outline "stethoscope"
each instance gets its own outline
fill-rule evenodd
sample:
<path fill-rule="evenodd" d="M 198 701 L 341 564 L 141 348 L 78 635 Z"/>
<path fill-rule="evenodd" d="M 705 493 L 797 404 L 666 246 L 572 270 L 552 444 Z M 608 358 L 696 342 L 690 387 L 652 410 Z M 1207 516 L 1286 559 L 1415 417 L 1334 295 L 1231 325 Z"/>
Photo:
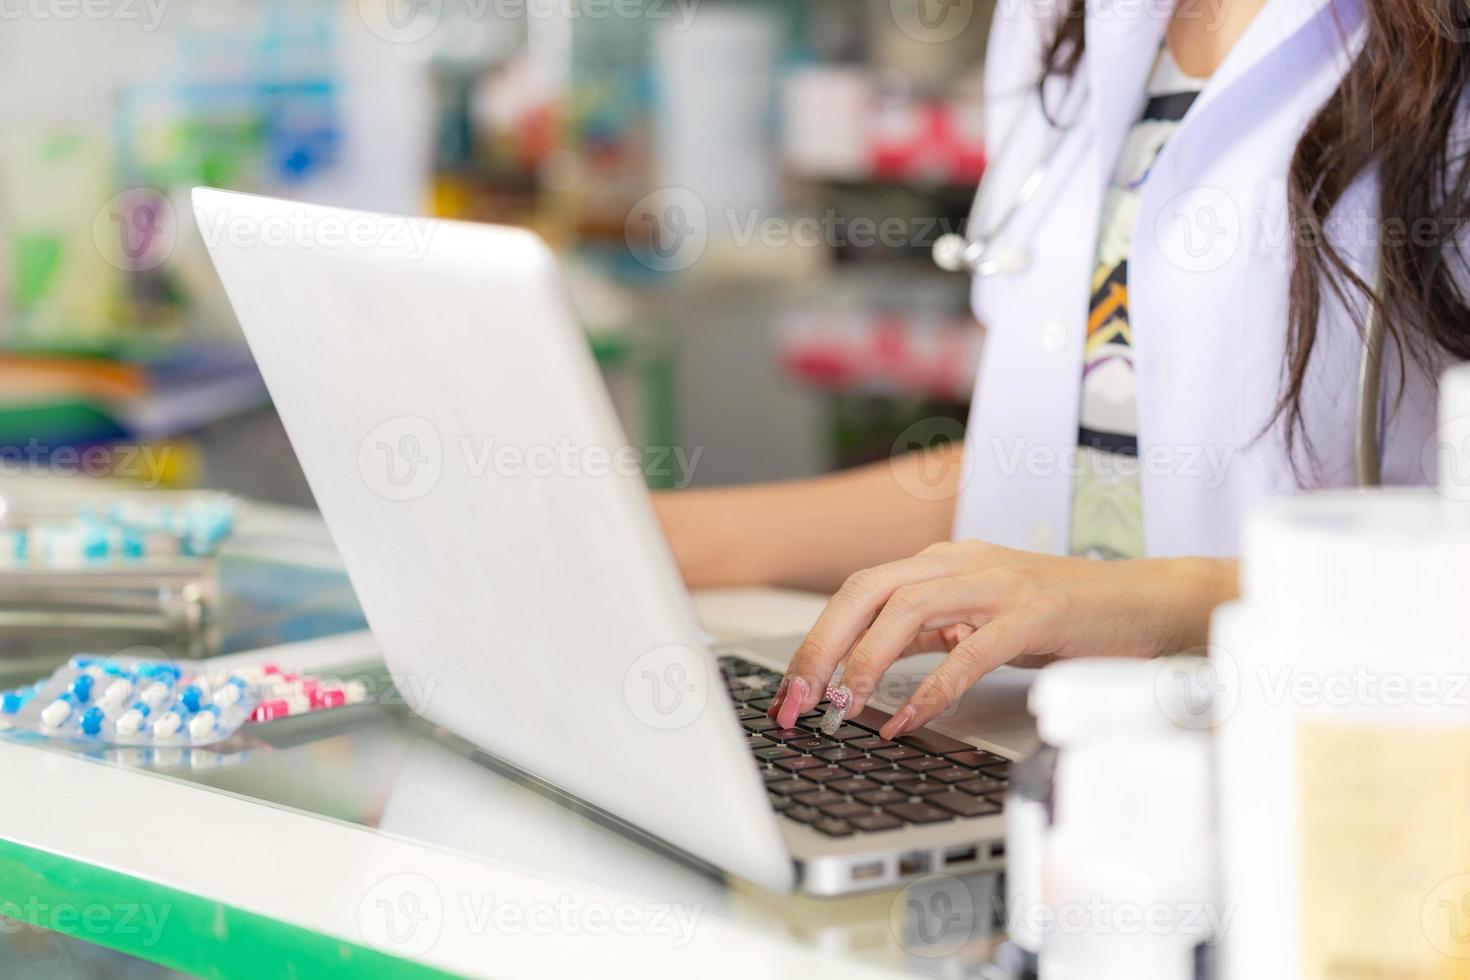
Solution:
<path fill-rule="evenodd" d="M 1004 236 L 1019 214 L 1030 205 L 1047 182 L 1061 145 L 1080 120 L 1087 96 L 1087 87 L 1084 81 L 1071 87 L 1061 113 L 1053 120 L 1041 119 L 1049 128 L 1031 168 L 1010 201 L 988 225 L 981 224 L 991 198 L 990 187 L 997 161 L 1009 158 L 1026 113 L 1019 110 L 1001 138 L 979 182 L 962 233 L 948 233 L 937 238 L 932 248 L 933 261 L 943 271 L 964 272 L 978 278 L 1020 274 L 1030 267 L 1032 249 L 1022 242 L 1004 242 Z M 1381 376 L 1384 353 L 1384 329 L 1376 305 L 1370 304 L 1365 326 L 1357 389 L 1355 444 L 1355 474 L 1359 486 L 1369 487 L 1381 484 L 1383 412 Z M 1036 105 L 1041 108 L 1041 94 L 1036 89 Z"/>

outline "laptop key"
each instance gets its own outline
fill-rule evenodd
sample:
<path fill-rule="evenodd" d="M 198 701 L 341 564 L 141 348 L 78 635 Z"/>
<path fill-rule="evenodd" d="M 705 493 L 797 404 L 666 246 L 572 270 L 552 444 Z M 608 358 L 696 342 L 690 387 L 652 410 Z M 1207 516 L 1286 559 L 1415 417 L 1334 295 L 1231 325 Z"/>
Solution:
<path fill-rule="evenodd" d="M 779 760 L 775 764 L 781 769 L 791 772 L 801 772 L 825 766 L 824 761 L 810 756 L 796 756 L 792 758 Z"/>
<path fill-rule="evenodd" d="M 856 798 L 862 802 L 875 806 L 885 806 L 909 801 L 908 795 L 892 788 L 882 788 L 856 794 Z"/>
<path fill-rule="evenodd" d="M 862 752 L 842 746 L 837 746 L 816 750 L 813 754 L 834 763 L 846 762 L 867 757 Z"/>
<path fill-rule="evenodd" d="M 846 777 L 850 774 L 844 769 L 834 766 L 828 766 L 823 768 L 802 770 L 802 776 L 806 779 L 821 783 L 832 781 Z"/>
<path fill-rule="evenodd" d="M 760 749 L 772 747 L 778 744 L 753 733 L 747 733 L 747 747 L 753 751 Z"/>
<path fill-rule="evenodd" d="M 785 778 L 776 780 L 766 779 L 768 794 L 777 795 L 789 796 L 816 789 L 816 784 L 800 779 L 791 777 L 790 774 L 777 770 L 768 770 L 767 773 L 776 773 Z"/>
<path fill-rule="evenodd" d="M 791 798 L 803 805 L 823 808 L 827 806 L 846 802 L 844 795 L 824 789 L 814 787 L 812 791 L 799 794 Z"/>
<path fill-rule="evenodd" d="M 742 722 L 755 720 L 765 718 L 765 712 L 752 708 L 740 708 L 738 712 L 738 717 Z"/>
<path fill-rule="evenodd" d="M 798 729 L 784 729 L 775 727 L 775 723 L 770 723 L 772 727 L 761 732 L 761 734 L 772 741 L 784 743 L 807 736 L 808 733 Z"/>
<path fill-rule="evenodd" d="M 979 771 L 983 775 L 1000 780 L 1008 780 L 1010 771 L 1010 766 L 1008 762 L 1005 766 L 986 766 Z"/>
<path fill-rule="evenodd" d="M 922 753 L 911 747 L 895 745 L 891 748 L 878 751 L 874 755 L 893 761 L 900 761 L 906 759 L 921 757 Z"/>
<path fill-rule="evenodd" d="M 970 750 L 947 754 L 947 758 L 956 765 L 977 769 L 986 766 L 1006 765 L 1009 761 L 996 754 L 980 750 Z"/>
<path fill-rule="evenodd" d="M 746 703 L 749 708 L 758 710 L 764 713 L 770 708 L 773 698 L 769 697 L 762 697 L 749 700 Z"/>
<path fill-rule="evenodd" d="M 897 789 L 912 796 L 924 796 L 945 791 L 946 785 L 921 779 L 914 779 L 896 784 Z"/>
<path fill-rule="evenodd" d="M 761 760 L 772 762 L 788 758 L 796 757 L 800 754 L 783 746 L 775 745 L 766 748 L 762 748 L 755 751 L 754 755 Z"/>
<path fill-rule="evenodd" d="M 794 739 L 786 743 L 786 744 L 795 749 L 805 752 L 812 752 L 819 749 L 829 748 L 833 747 L 833 743 L 825 739 L 816 737 L 805 737 L 807 738 Z"/>
<path fill-rule="evenodd" d="M 898 763 L 900 767 L 915 772 L 922 772 L 930 770 L 947 768 L 948 764 L 943 758 L 932 756 L 921 756 L 917 758 L 902 760 Z"/>
<path fill-rule="evenodd" d="M 1000 781 L 984 777 L 979 777 L 955 784 L 958 788 L 974 795 L 981 795 L 1005 792 L 1006 784 Z"/>
<path fill-rule="evenodd" d="M 875 736 L 887 722 L 891 719 L 891 715 L 866 705 L 860 712 L 847 718 L 846 723 L 864 729 Z"/>
<path fill-rule="evenodd" d="M 812 807 L 806 806 L 799 804 L 794 804 L 782 814 L 785 816 L 803 823 L 809 823 L 821 817 L 820 811 Z"/>
<path fill-rule="evenodd" d="M 931 805 L 926 802 L 905 802 L 886 806 L 885 811 L 907 822 L 917 824 L 927 824 L 941 822 L 953 819 L 953 814 L 946 810 Z"/>
<path fill-rule="evenodd" d="M 854 794 L 877 789 L 878 785 L 861 776 L 856 776 L 828 782 L 824 785 L 834 791 L 847 794 Z"/>
<path fill-rule="evenodd" d="M 835 837 L 850 836 L 853 832 L 851 825 L 847 821 L 825 817 L 812 822 L 812 826 L 824 834 Z"/>
<path fill-rule="evenodd" d="M 871 734 L 865 730 L 852 725 L 844 724 L 837 729 L 830 737 L 842 742 L 846 742 L 867 737 Z"/>
<path fill-rule="evenodd" d="M 773 721 L 763 716 L 747 720 L 742 720 L 742 725 L 747 732 L 762 734 L 775 730 L 779 730 L 779 726 Z"/>
<path fill-rule="evenodd" d="M 885 784 L 890 784 L 912 780 L 914 776 L 911 771 L 889 768 L 866 772 L 867 777 L 873 781 Z M 853 764 L 846 764 L 850 767 Z"/>
<path fill-rule="evenodd" d="M 795 782 L 791 778 L 790 774 L 779 770 L 763 769 L 762 774 L 763 780 L 766 785 L 774 791 L 774 787 L 789 781 Z"/>
<path fill-rule="evenodd" d="M 872 735 L 846 743 L 854 748 L 870 752 L 897 747 L 896 743 L 887 740 L 875 735 Z"/>
<path fill-rule="evenodd" d="M 951 790 L 943 793 L 932 795 L 925 799 L 925 804 L 941 808 L 962 817 L 975 817 L 995 814 L 1002 812 L 1002 808 L 994 803 L 982 798 L 958 791 Z"/>
<path fill-rule="evenodd" d="M 854 773 L 863 774 L 870 774 L 877 771 L 894 771 L 891 764 L 885 760 L 870 758 L 864 758 L 842 762 L 843 767 Z"/>
<path fill-rule="evenodd" d="M 937 732 L 921 729 L 920 731 L 900 736 L 896 739 L 899 743 L 931 753 L 942 754 L 972 750 L 973 746 Z"/>
<path fill-rule="evenodd" d="M 872 813 L 872 807 L 858 803 L 843 801 L 818 807 L 828 816 L 836 818 L 847 819 Z"/>
<path fill-rule="evenodd" d="M 850 818 L 850 824 L 865 832 L 875 832 L 900 828 L 903 824 L 902 821 L 886 813 L 874 813 L 864 816 L 858 816 Z"/>
<path fill-rule="evenodd" d="M 951 767 L 952 768 L 930 770 L 927 774 L 927 778 L 947 784 L 970 780 L 974 774 L 969 770 L 959 767 Z"/>

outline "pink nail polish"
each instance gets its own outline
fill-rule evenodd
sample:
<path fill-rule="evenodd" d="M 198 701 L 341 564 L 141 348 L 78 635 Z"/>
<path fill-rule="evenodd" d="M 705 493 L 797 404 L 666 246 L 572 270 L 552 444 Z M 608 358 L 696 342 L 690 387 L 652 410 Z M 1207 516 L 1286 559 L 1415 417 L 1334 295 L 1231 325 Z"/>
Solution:
<path fill-rule="evenodd" d="M 913 725 L 916 718 L 916 710 L 910 705 L 905 705 L 889 722 L 889 733 L 881 737 L 891 739 L 907 733 Z"/>
<path fill-rule="evenodd" d="M 783 728 L 792 728 L 798 716 L 804 709 L 809 692 L 809 687 L 804 678 L 796 677 L 792 682 L 786 699 L 782 703 L 777 718 L 778 724 Z"/>
<path fill-rule="evenodd" d="M 767 711 L 767 717 L 774 721 L 778 716 L 779 710 L 782 705 L 789 686 L 790 681 L 790 677 L 783 677 Z"/>

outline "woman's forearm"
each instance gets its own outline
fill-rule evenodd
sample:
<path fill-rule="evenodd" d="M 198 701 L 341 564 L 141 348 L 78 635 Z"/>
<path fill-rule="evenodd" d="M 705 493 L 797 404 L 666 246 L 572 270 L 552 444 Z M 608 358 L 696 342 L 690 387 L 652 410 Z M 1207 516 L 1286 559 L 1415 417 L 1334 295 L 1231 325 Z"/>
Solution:
<path fill-rule="evenodd" d="M 775 585 L 831 592 L 855 571 L 908 556 L 950 535 L 961 472 L 961 450 L 959 446 L 943 446 L 823 477 L 790 482 L 668 492 L 655 495 L 655 509 L 689 587 L 736 585 Z"/>

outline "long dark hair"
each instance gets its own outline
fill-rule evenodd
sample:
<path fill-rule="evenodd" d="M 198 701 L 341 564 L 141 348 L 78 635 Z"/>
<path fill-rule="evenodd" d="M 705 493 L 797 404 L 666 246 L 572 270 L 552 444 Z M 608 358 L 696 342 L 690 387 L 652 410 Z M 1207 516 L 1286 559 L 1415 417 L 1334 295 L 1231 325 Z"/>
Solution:
<path fill-rule="evenodd" d="M 1292 156 L 1287 185 L 1293 259 L 1288 297 L 1287 354 L 1279 399 L 1266 428 L 1282 422 L 1287 449 L 1296 464 L 1298 446 L 1316 466 L 1310 434 L 1305 431 L 1302 397 L 1325 296 L 1329 294 L 1358 315 L 1360 332 L 1364 330 L 1367 310 L 1375 310 L 1385 328 L 1385 342 L 1398 352 L 1398 390 L 1402 393 L 1406 372 L 1413 367 L 1431 376 L 1444 355 L 1470 360 L 1470 308 L 1455 279 L 1467 271 L 1458 237 L 1470 215 L 1470 167 L 1466 167 L 1467 136 L 1455 130 L 1470 77 L 1470 19 L 1465 0 L 1366 0 L 1366 41 L 1336 90 L 1307 126 Z M 1376 166 L 1380 184 L 1379 271 L 1376 285 L 1354 271 L 1323 230 L 1328 216 L 1353 182 Z M 1085 48 L 1084 18 L 1087 0 L 1068 0 L 1044 53 L 1043 78 L 1075 76 Z"/>

